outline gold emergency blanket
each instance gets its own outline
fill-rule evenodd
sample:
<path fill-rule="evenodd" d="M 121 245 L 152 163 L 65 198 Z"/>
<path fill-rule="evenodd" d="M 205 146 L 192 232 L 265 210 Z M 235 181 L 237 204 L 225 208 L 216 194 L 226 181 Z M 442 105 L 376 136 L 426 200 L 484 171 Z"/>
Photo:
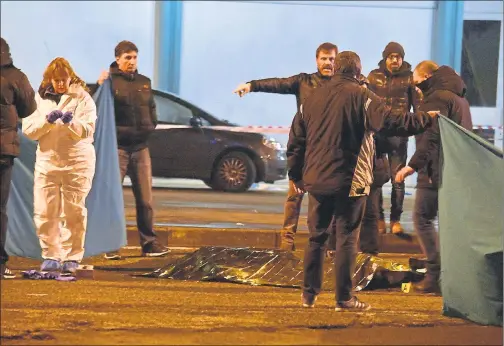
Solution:
<path fill-rule="evenodd" d="M 301 288 L 303 280 L 303 261 L 290 252 L 249 248 L 203 247 L 198 250 L 183 257 L 173 263 L 149 273 L 142 275 L 144 277 L 163 278 L 179 280 L 212 281 L 238 283 L 258 286 L 262 285 L 297 288 Z M 409 266 L 403 265 L 378 257 L 365 254 L 358 254 L 354 277 L 354 290 L 359 291 L 364 289 L 383 288 L 398 286 L 404 282 L 416 281 L 422 278 L 421 270 L 411 270 Z M 333 267 L 331 258 L 326 258 L 323 289 L 331 291 L 334 287 Z"/>

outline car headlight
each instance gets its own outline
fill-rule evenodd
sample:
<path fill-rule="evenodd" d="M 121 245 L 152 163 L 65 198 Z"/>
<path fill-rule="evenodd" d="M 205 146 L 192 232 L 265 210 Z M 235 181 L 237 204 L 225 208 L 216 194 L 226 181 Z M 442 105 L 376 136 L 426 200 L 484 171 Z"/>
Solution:
<path fill-rule="evenodd" d="M 262 140 L 263 145 L 275 150 L 282 150 L 283 148 L 281 143 L 277 142 L 274 138 L 270 137 L 263 137 L 263 142 Z"/>

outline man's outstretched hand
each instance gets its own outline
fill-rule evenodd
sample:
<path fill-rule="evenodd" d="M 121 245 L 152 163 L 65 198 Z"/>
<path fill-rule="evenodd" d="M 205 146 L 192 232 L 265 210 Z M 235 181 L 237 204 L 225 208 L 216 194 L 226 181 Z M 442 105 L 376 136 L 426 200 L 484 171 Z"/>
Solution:
<path fill-rule="evenodd" d="M 250 92 L 251 88 L 251 84 L 249 83 L 243 83 L 245 84 L 241 84 L 232 92 L 237 94 L 241 97 Z"/>
<path fill-rule="evenodd" d="M 400 183 L 404 182 L 405 178 L 413 174 L 415 171 L 414 169 L 408 166 L 405 166 L 405 167 L 398 171 L 395 177 L 395 181 L 396 183 Z"/>

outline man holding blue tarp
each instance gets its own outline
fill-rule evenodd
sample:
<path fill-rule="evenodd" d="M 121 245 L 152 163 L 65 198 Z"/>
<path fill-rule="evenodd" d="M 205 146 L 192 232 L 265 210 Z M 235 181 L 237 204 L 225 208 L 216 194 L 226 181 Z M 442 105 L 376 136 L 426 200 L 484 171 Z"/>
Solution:
<path fill-rule="evenodd" d="M 147 142 L 148 138 L 157 125 L 156 107 L 153 97 L 150 79 L 138 72 L 137 67 L 138 49 L 136 45 L 129 41 L 120 41 L 115 49 L 115 60 L 110 66 L 109 72 L 103 72 L 98 81 L 98 85 L 90 86 L 91 92 L 95 90 L 107 80 L 111 80 L 111 87 L 114 97 L 114 106 L 121 184 L 126 174 L 130 175 L 136 206 L 137 224 L 143 256 L 152 257 L 164 256 L 170 250 L 158 242 L 157 235 L 153 228 L 152 183 L 152 170 L 150 154 Z M 111 260 L 121 259 L 119 251 L 112 251 L 105 254 L 105 258 Z"/>
<path fill-rule="evenodd" d="M 423 281 L 414 286 L 416 291 L 440 293 L 439 281 L 440 267 L 439 239 L 434 225 L 434 221 L 438 213 L 438 189 L 440 185 L 440 165 L 441 139 L 438 121 L 434 121 L 433 126 L 425 132 L 416 136 L 416 151 L 406 167 L 399 171 L 395 177 L 396 182 L 403 182 L 406 177 L 418 171 L 417 186 L 413 218 L 415 230 L 417 234 L 424 254 L 427 258 L 426 264 L 427 272 Z M 467 88 L 460 76 L 451 68 L 447 66 L 439 66 L 432 61 L 422 61 L 415 69 L 413 75 L 414 82 L 424 95 L 424 102 L 419 108 L 423 111 L 436 110 L 467 130 L 472 130 L 472 122 L 469 103 L 464 97 Z"/>

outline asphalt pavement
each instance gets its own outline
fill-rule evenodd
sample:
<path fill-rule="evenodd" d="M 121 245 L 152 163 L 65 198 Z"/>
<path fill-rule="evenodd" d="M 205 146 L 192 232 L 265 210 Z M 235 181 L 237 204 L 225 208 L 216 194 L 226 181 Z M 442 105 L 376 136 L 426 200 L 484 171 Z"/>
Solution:
<path fill-rule="evenodd" d="M 155 179 L 153 196 L 155 227 L 162 242 L 170 246 L 240 246 L 264 248 L 276 248 L 280 243 L 280 234 L 283 221 L 284 204 L 287 192 L 287 183 L 272 184 L 259 184 L 248 192 L 242 193 L 226 193 L 213 191 L 198 181 L 174 179 Z M 407 188 L 403 216 L 401 221 L 406 233 L 400 237 L 390 234 L 379 236 L 380 252 L 413 253 L 421 253 L 420 246 L 413 231 L 412 214 L 414 199 L 414 189 Z M 138 245 L 138 236 L 136 228 L 136 214 L 134 198 L 130 188 L 126 186 L 124 190 L 125 211 L 128 225 L 128 245 Z M 304 247 L 308 239 L 307 220 L 307 210 L 308 198 L 304 198 L 300 217 L 296 247 Z M 386 186 L 384 190 L 384 204 L 387 220 L 390 207 L 391 188 Z"/>
<path fill-rule="evenodd" d="M 21 279 L 20 271 L 39 268 L 39 261 L 13 257 L 9 264 L 18 275 L 17 279 L 1 281 L 1 322 L 0 345 L 59 344 L 65 345 L 92 344 L 310 344 L 370 345 L 502 345 L 502 328 L 479 326 L 464 320 L 442 316 L 442 297 L 401 292 L 398 287 L 358 293 L 359 297 L 372 304 L 372 311 L 357 313 L 335 313 L 332 292 L 323 291 L 314 309 L 302 309 L 299 289 L 226 283 L 147 278 L 135 276 L 163 267 L 201 246 L 210 245 L 242 247 L 274 248 L 278 243 L 286 190 L 257 186 L 249 192 L 240 194 L 218 193 L 191 183 L 184 185 L 179 183 L 154 189 L 154 204 L 156 227 L 160 239 L 173 249 L 167 258 L 141 258 L 135 222 L 134 200 L 130 188 L 124 188 L 125 211 L 128 224 L 128 247 L 121 250 L 122 261 L 108 261 L 100 257 L 86 258 L 83 264 L 94 266 L 93 278 L 80 278 L 75 282 Z M 396 253 L 416 244 L 414 239 L 400 239 L 389 234 L 382 243 L 398 252 L 381 256 L 405 265 L 411 255 Z M 301 217 L 296 256 L 303 258 L 302 249 L 306 240 L 306 198 Z M 408 194 L 405 202 L 404 225 L 409 231 L 413 198 Z M 386 209 L 390 202 L 385 191 Z"/>
<path fill-rule="evenodd" d="M 167 258 L 149 259 L 140 257 L 138 248 L 123 249 L 124 260 L 118 261 L 107 261 L 100 257 L 86 259 L 85 263 L 95 265 L 94 279 L 80 279 L 76 282 L 18 279 L 1 281 L 1 330 L 0 341 L 2 345 L 58 344 L 62 345 L 121 344 L 137 345 L 144 344 L 314 344 L 355 345 L 502 345 L 502 328 L 479 326 L 461 319 L 448 318 L 442 315 L 442 297 L 401 292 L 398 288 L 363 292 L 357 295 L 374 307 L 366 313 L 335 312 L 332 292 L 322 292 L 314 309 L 301 308 L 300 289 L 211 282 L 185 281 L 166 279 L 139 278 L 132 275 L 148 272 L 172 262 L 194 249 L 175 249 Z M 40 262 L 32 260 L 13 258 L 10 264 L 16 272 L 36 268 Z M 404 261 L 406 256 L 390 255 L 396 261 Z"/>

